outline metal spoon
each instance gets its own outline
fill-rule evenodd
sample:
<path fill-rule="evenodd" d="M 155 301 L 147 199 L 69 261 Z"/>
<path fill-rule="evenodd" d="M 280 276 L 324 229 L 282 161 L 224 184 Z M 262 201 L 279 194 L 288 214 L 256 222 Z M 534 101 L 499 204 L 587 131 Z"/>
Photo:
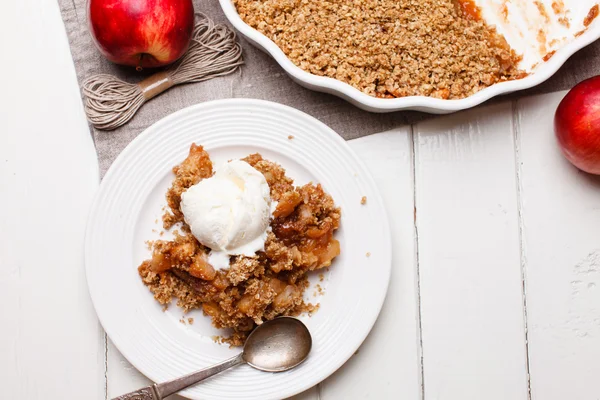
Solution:
<path fill-rule="evenodd" d="M 161 400 L 188 387 L 223 371 L 239 364 L 246 363 L 256 369 L 269 372 L 282 372 L 295 367 L 306 359 L 311 349 L 312 339 L 307 327 L 299 320 L 289 317 L 281 317 L 264 323 L 256 328 L 248 337 L 245 343 L 243 351 L 234 357 L 213 366 L 167 382 L 152 385 L 117 397 L 112 400 Z"/>

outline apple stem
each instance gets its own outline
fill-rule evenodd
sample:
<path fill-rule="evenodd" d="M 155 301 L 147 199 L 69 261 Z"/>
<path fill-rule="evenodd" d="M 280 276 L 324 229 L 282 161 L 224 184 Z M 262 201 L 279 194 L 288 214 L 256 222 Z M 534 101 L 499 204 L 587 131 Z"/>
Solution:
<path fill-rule="evenodd" d="M 141 64 L 142 64 L 142 60 L 143 60 L 144 53 L 141 53 L 139 57 L 139 63 L 136 67 L 136 71 L 140 72 L 141 70 L 142 72 L 143 68 Z"/>

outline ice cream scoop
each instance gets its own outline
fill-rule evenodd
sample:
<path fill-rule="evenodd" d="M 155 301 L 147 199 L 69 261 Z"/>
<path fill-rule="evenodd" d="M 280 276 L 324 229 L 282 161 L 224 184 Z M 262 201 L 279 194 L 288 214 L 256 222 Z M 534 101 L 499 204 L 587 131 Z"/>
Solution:
<path fill-rule="evenodd" d="M 185 221 L 198 241 L 211 249 L 208 262 L 216 269 L 229 268 L 229 257 L 233 255 L 254 256 L 259 249 L 263 251 L 271 216 L 271 208 L 270 189 L 263 174 L 242 160 L 233 160 L 218 168 L 212 177 L 203 180 L 187 189 L 181 196 L 181 208 Z"/>

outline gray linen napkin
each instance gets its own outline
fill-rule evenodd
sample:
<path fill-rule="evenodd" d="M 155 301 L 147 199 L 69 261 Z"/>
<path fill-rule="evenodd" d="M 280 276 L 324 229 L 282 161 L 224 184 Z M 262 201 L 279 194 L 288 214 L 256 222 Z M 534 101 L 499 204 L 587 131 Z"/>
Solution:
<path fill-rule="evenodd" d="M 431 116 L 423 113 L 408 111 L 385 114 L 377 114 L 363 111 L 334 96 L 310 91 L 293 82 L 270 57 L 240 37 L 244 53 L 245 65 L 236 73 L 204 82 L 179 86 L 171 89 L 144 105 L 130 122 L 124 126 L 109 132 L 91 129 L 98 153 L 101 177 L 105 174 L 113 161 L 131 140 L 153 123 L 173 112 L 194 104 L 216 99 L 240 97 L 270 100 L 297 108 L 319 119 L 340 134 L 346 140 L 388 130 L 400 125 L 410 124 Z M 58 0 L 68 36 L 79 82 L 94 74 L 103 73 L 113 74 L 129 82 L 135 83 L 141 79 L 141 75 L 131 68 L 119 67 L 105 60 L 96 49 L 87 30 L 86 0 Z M 524 92 L 519 92 L 518 96 L 556 91 L 569 88 L 581 80 L 600 73 L 600 41 L 575 54 L 552 79 L 537 87 Z M 218 23 L 227 22 L 217 0 L 194 0 L 195 9 L 206 14 Z"/>

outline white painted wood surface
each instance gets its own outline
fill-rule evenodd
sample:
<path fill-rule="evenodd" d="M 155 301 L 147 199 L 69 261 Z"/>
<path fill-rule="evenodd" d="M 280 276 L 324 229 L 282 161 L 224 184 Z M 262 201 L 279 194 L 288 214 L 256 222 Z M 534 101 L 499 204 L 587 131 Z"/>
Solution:
<path fill-rule="evenodd" d="M 390 221 L 394 248 L 392 274 L 385 304 L 375 326 L 357 353 L 336 373 L 320 385 L 320 399 L 418 399 L 421 394 L 421 370 L 418 319 L 418 303 L 414 225 L 412 134 L 408 126 L 396 130 L 351 141 L 351 146 L 366 164 L 376 181 L 384 199 Z"/>
<path fill-rule="evenodd" d="M 518 218 L 512 112 L 511 103 L 504 103 L 433 120 L 415 126 L 415 154 L 416 198 L 424 377 L 426 399 L 526 399 L 528 394 Z"/>
<path fill-rule="evenodd" d="M 524 241 L 523 254 L 526 276 L 527 310 L 532 399 L 548 400 L 577 399 L 600 399 L 600 177 L 593 177 L 577 170 L 564 159 L 554 141 L 551 116 L 565 93 L 559 93 L 518 101 L 519 128 L 517 133 L 523 236 Z"/>
<path fill-rule="evenodd" d="M 0 45 L 2 49 L 0 117 L 0 398 L 15 400 L 78 399 L 100 400 L 105 398 L 104 335 L 96 317 L 87 291 L 83 263 L 83 237 L 88 209 L 98 183 L 98 170 L 92 141 L 88 132 L 68 46 L 58 7 L 54 2 L 15 1 L 4 2 L 0 16 Z"/>
<path fill-rule="evenodd" d="M 393 273 L 387 300 L 376 326 L 357 354 L 332 377 L 295 400 L 336 399 L 475 399 L 592 400 L 600 398 L 600 179 L 578 172 L 561 157 L 552 135 L 552 114 L 564 92 L 485 107 L 350 142 L 369 167 L 381 188 L 390 217 L 395 248 Z M 104 337 L 88 298 L 82 259 L 82 243 L 87 210 L 97 185 L 97 167 L 58 7 L 54 0 L 6 2 L 0 17 L 0 46 L 11 61 L 0 64 L 4 87 L 0 99 L 0 264 L 0 368 L 1 398 L 24 400 L 107 399 L 147 383 Z"/>

